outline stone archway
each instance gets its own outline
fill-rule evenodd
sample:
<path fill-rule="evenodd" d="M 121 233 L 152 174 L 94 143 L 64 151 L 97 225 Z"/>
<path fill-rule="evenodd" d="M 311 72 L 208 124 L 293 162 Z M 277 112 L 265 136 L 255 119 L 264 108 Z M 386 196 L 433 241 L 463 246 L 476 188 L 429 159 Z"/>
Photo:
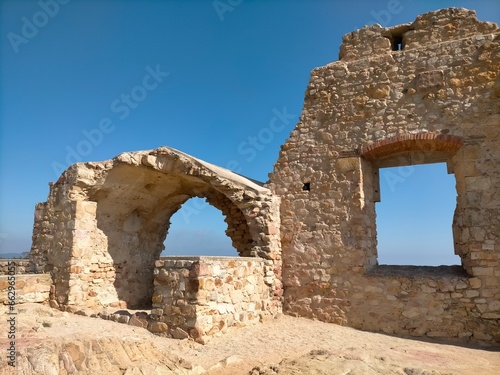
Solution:
<path fill-rule="evenodd" d="M 73 305 L 85 307 L 116 305 L 133 307 L 149 304 L 153 291 L 153 274 L 155 261 L 159 258 L 168 229 L 170 217 L 179 209 L 184 202 L 193 197 L 202 197 L 224 214 L 228 225 L 227 233 L 241 256 L 263 258 L 272 261 L 275 266 L 276 279 L 269 292 L 272 296 L 274 288 L 280 289 L 279 262 L 281 258 L 279 236 L 279 201 L 265 188 L 253 181 L 170 148 L 164 147 L 149 151 L 124 153 L 109 161 L 98 163 L 78 163 L 69 168 L 51 188 L 48 201 L 37 206 L 36 220 L 43 222 L 44 217 L 50 217 L 50 230 L 42 223 L 35 227 L 32 256 L 45 263 L 46 270 L 51 272 L 54 280 L 53 305 Z"/>

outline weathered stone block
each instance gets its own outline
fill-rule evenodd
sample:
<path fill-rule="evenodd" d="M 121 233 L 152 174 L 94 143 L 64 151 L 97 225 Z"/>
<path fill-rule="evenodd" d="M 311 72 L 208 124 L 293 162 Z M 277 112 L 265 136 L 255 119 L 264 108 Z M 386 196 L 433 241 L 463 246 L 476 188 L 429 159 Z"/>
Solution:
<path fill-rule="evenodd" d="M 475 289 L 480 288 L 482 283 L 480 279 L 476 277 L 474 278 L 469 279 L 469 284 L 471 288 Z"/>
<path fill-rule="evenodd" d="M 150 322 L 148 328 L 148 330 L 154 333 L 167 333 L 168 331 L 168 326 L 166 323 L 162 322 Z"/>
<path fill-rule="evenodd" d="M 422 92 L 429 90 L 436 89 L 440 88 L 444 86 L 444 72 L 441 70 L 433 70 L 435 71 L 430 71 L 418 73 L 416 77 L 416 81 L 415 83 L 417 91 Z"/>
<path fill-rule="evenodd" d="M 130 325 L 139 327 L 146 328 L 148 327 L 148 320 L 135 315 L 132 315 L 129 320 L 128 324 Z"/>

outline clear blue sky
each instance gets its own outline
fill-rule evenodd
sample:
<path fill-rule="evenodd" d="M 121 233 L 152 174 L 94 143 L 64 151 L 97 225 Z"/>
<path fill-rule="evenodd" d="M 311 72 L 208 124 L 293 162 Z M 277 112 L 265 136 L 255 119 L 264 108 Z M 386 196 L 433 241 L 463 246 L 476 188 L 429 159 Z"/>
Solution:
<path fill-rule="evenodd" d="M 367 24 L 378 23 L 387 26 L 413 21 L 418 14 L 454 5 L 477 10 L 479 19 L 500 22 L 500 1 L 488 1 L 260 1 L 254 0 L 176 1 L 2 0 L 1 4 L 0 105 L 1 182 L 0 189 L 0 253 L 28 251 L 31 244 L 34 204 L 47 199 L 49 181 L 56 181 L 62 170 L 74 161 L 98 161 L 111 158 L 124 151 L 150 149 L 166 145 L 264 182 L 278 156 L 279 148 L 297 122 L 310 72 L 313 68 L 337 60 L 342 35 Z M 188 215 L 179 212 L 174 217 L 167 245 L 175 253 L 226 253 L 230 243 L 224 237 L 225 225 L 218 211 L 190 200 L 185 204 L 193 206 Z M 428 247 L 421 235 L 410 242 L 401 225 L 403 220 L 390 221 L 391 215 L 384 219 L 384 205 L 391 206 L 387 193 L 378 208 L 380 227 L 390 229 L 378 232 L 389 262 L 398 262 L 396 254 L 409 250 L 414 254 Z M 454 204 L 453 194 L 445 194 L 452 202 L 444 203 L 440 213 L 423 219 L 433 227 L 445 221 L 445 229 L 432 234 L 432 242 L 451 253 L 451 217 Z M 248 139 L 267 127 L 277 113 L 281 114 L 283 130 L 275 133 L 257 150 L 249 146 Z M 416 171 L 393 188 L 395 199 L 424 188 L 413 182 L 421 172 Z M 438 171 L 430 194 L 434 195 L 438 186 L 445 187 L 450 176 Z"/>

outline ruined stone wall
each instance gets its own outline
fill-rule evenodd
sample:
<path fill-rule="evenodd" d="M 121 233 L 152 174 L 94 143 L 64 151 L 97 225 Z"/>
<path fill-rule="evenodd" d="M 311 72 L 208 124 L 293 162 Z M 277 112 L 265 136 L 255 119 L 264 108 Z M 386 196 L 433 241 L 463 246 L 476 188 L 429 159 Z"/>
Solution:
<path fill-rule="evenodd" d="M 152 317 L 159 323 L 150 326 L 151 331 L 179 337 L 192 337 L 200 342 L 206 342 L 210 336 L 226 331 L 228 327 L 235 325 L 242 326 L 254 324 L 267 318 L 275 317 L 281 310 L 281 304 L 274 299 L 272 288 L 275 276 L 272 261 L 259 258 L 209 257 L 164 257 L 156 262 Z"/>
<path fill-rule="evenodd" d="M 168 232 L 171 216 L 191 197 L 207 198 L 208 203 L 221 210 L 228 225 L 227 234 L 241 256 L 257 257 L 269 260 L 273 265 L 274 278 L 271 292 L 277 303 L 281 303 L 282 294 L 281 275 L 281 248 L 279 234 L 279 200 L 268 189 L 245 178 L 172 149 L 164 147 L 153 150 L 125 153 L 111 160 L 93 163 L 78 163 L 68 168 L 51 188 L 47 202 L 38 204 L 35 213 L 35 221 L 31 257 L 38 266 L 51 274 L 55 287 L 50 300 L 52 306 L 65 309 L 69 306 L 81 308 L 118 307 L 150 307 L 153 294 L 154 265 L 164 248 L 163 244 Z"/>
<path fill-rule="evenodd" d="M 461 9 L 445 9 L 419 16 L 414 23 L 387 29 L 377 25 L 364 28 L 344 36 L 339 61 L 312 70 L 300 121 L 281 150 L 269 186 L 281 199 L 281 234 L 283 254 L 283 279 L 285 290 L 285 312 L 365 329 L 420 336 L 440 336 L 491 341 L 500 341 L 500 223 L 499 219 L 500 199 L 500 105 L 500 34 L 496 25 L 477 21 L 474 12 Z M 462 268 L 445 267 L 438 272 L 421 267 L 407 268 L 378 266 L 375 215 L 375 203 L 380 200 L 378 168 L 429 162 L 447 162 L 449 171 L 456 176 L 457 205 L 453 222 L 454 248 L 462 260 Z"/>

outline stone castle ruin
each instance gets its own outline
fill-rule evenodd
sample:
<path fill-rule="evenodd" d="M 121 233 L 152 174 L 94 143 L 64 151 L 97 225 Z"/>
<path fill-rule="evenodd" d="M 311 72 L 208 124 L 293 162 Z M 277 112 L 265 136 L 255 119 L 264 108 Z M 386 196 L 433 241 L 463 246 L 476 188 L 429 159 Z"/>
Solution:
<path fill-rule="evenodd" d="M 31 258 L 38 268 L 51 276 L 50 305 L 68 311 L 106 308 L 152 308 L 148 320 L 133 318 L 151 331 L 180 338 L 189 336 L 201 342 L 232 325 L 252 324 L 283 313 L 392 334 L 500 342 L 500 31 L 496 24 L 478 21 L 473 11 L 451 8 L 419 15 L 414 22 L 389 28 L 378 25 L 368 26 L 344 36 L 338 60 L 312 71 L 300 120 L 283 146 L 266 186 L 168 147 L 161 147 L 151 151 L 127 152 L 105 162 L 78 163 L 68 168 L 56 183 L 51 184 L 48 200 L 36 206 Z M 379 172 L 381 168 L 443 162 L 456 179 L 457 201 L 452 227 L 455 253 L 461 257 L 462 266 L 432 267 L 378 265 L 375 205 L 380 201 Z M 168 230 L 170 217 L 191 197 L 202 197 L 225 214 L 228 235 L 241 257 L 160 257 Z"/>

